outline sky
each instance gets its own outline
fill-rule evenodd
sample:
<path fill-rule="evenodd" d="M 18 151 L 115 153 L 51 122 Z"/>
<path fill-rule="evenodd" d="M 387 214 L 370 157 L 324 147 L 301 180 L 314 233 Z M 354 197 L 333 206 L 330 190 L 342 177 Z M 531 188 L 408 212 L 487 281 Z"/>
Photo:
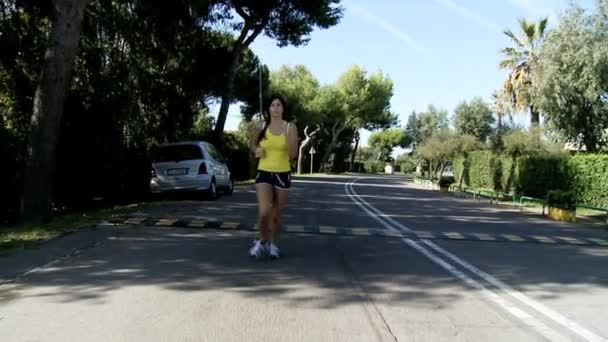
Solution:
<path fill-rule="evenodd" d="M 400 124 L 404 127 L 410 113 L 424 111 L 430 103 L 447 110 L 451 115 L 458 102 L 480 96 L 489 102 L 492 91 L 501 86 L 507 72 L 496 67 L 501 59 L 500 49 L 510 45 L 509 39 L 501 32 L 508 28 L 518 33 L 518 17 L 536 20 L 543 16 L 549 16 L 549 27 L 555 25 L 561 12 L 568 8 L 569 0 L 376 0 L 343 0 L 344 14 L 339 24 L 326 30 L 315 30 L 310 36 L 310 43 L 301 47 L 277 47 L 275 42 L 263 36 L 256 38 L 251 48 L 272 71 L 284 65 L 304 64 L 323 85 L 333 83 L 352 64 L 360 65 L 370 73 L 381 71 L 393 80 L 394 94 L 391 100 L 391 110 L 399 116 Z M 236 129 L 241 118 L 238 105 L 233 105 L 230 110 L 226 126 L 227 131 Z M 586 8 L 592 8 L 595 0 L 580 0 L 580 4 Z M 362 144 L 366 143 L 370 132 L 362 132 Z M 521 115 L 519 122 L 527 122 L 528 118 Z"/>

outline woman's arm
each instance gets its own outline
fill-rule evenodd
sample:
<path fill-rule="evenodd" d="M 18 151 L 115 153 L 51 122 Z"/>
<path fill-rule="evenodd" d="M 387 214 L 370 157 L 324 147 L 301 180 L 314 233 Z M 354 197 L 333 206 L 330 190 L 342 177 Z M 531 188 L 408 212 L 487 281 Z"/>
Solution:
<path fill-rule="evenodd" d="M 288 154 L 290 159 L 296 159 L 298 156 L 298 132 L 295 123 L 290 123 L 288 129 L 287 136 Z"/>
<path fill-rule="evenodd" d="M 254 154 L 256 150 L 259 146 L 259 142 L 258 140 L 261 129 L 258 125 L 252 122 L 251 124 L 250 131 L 250 139 L 249 143 L 250 151 Z"/>

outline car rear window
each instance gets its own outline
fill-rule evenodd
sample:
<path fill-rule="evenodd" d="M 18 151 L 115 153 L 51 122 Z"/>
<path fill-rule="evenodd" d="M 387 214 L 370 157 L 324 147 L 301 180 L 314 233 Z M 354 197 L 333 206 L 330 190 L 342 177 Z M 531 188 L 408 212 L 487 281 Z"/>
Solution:
<path fill-rule="evenodd" d="M 162 162 L 177 161 L 188 160 L 203 159 L 203 155 L 201 150 L 198 146 L 194 145 L 177 145 L 173 146 L 157 146 L 152 149 L 152 153 L 151 157 L 153 162 Z"/>

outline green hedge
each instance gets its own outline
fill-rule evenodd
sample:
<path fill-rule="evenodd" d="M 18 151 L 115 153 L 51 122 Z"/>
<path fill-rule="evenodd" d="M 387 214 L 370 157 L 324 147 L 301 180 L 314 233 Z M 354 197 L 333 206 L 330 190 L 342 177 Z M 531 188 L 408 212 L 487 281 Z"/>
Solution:
<path fill-rule="evenodd" d="M 544 198 L 547 194 L 549 190 L 561 190 L 566 191 L 571 189 L 571 183 L 569 157 L 566 155 L 549 155 L 543 156 L 540 155 L 536 156 L 518 157 L 516 175 L 514 184 L 516 193 L 538 198 Z"/>
<path fill-rule="evenodd" d="M 492 189 L 500 191 L 535 197 L 544 198 L 549 190 L 567 190 L 571 189 L 570 172 L 567 155 L 528 156 L 515 159 L 509 156 L 499 156 L 490 151 L 477 151 L 470 154 L 468 162 L 468 170 L 464 170 L 464 158 L 458 158 L 454 159 L 454 175 L 458 181 L 461 172 L 465 172 L 465 184 L 471 187 Z"/>
<path fill-rule="evenodd" d="M 496 189 L 500 189 L 500 173 L 499 171 L 500 161 L 496 155 L 490 151 L 477 151 L 470 154 L 468 164 L 469 162 L 468 180 L 467 185 L 478 188 Z"/>
<path fill-rule="evenodd" d="M 583 203 L 604 208 L 608 208 L 608 155 L 587 154 L 589 155 L 577 155 L 571 158 L 570 164 L 572 171 L 573 189 L 576 193 L 579 203 Z"/>
<path fill-rule="evenodd" d="M 453 161 L 453 173 L 455 180 L 456 183 L 458 183 L 462 174 L 464 170 L 464 166 L 465 158 L 463 157 L 456 157 Z M 465 185 L 467 182 L 466 178 L 463 182 Z"/>
<path fill-rule="evenodd" d="M 416 166 L 417 166 L 414 160 L 410 159 L 403 161 L 402 162 L 398 164 L 399 168 L 399 171 L 406 174 L 415 172 L 416 170 Z"/>
<path fill-rule="evenodd" d="M 386 165 L 386 163 L 385 162 L 377 161 L 366 161 L 364 165 L 364 172 L 369 173 L 384 173 L 384 169 Z"/>
<path fill-rule="evenodd" d="M 545 198 L 550 190 L 575 191 L 578 202 L 608 209 L 608 155 L 586 154 L 577 155 L 573 157 L 565 154 L 555 154 L 524 156 L 515 160 L 509 156 L 498 156 L 490 151 L 477 151 L 470 154 L 468 171 L 464 169 L 464 159 L 460 157 L 454 159 L 454 175 L 457 182 L 461 174 L 465 172 L 465 185 L 480 188 L 486 188 L 539 198 Z"/>
<path fill-rule="evenodd" d="M 551 190 L 547 194 L 546 199 L 549 207 L 558 208 L 566 210 L 576 210 L 576 195 L 574 191 Z"/>
<path fill-rule="evenodd" d="M 502 155 L 500 158 L 500 179 L 500 190 L 507 193 L 516 193 L 516 184 L 519 177 L 519 168 L 517 167 L 518 163 L 517 160 L 510 156 Z"/>

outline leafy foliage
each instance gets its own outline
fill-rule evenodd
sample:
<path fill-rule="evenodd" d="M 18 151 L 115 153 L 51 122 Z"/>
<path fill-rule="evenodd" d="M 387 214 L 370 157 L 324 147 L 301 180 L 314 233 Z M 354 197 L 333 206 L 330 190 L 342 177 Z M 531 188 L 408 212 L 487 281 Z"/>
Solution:
<path fill-rule="evenodd" d="M 548 206 L 551 207 L 567 210 L 576 210 L 576 192 L 572 191 L 552 190 L 547 193 L 546 199 Z"/>
<path fill-rule="evenodd" d="M 481 142 L 485 142 L 491 132 L 492 128 L 491 126 L 494 121 L 490 107 L 480 98 L 476 97 L 469 102 L 465 101 L 461 102 L 456 108 L 454 112 L 455 113 L 454 124 L 458 133 L 463 134 L 471 135 L 475 137 Z"/>
<path fill-rule="evenodd" d="M 379 150 L 378 160 L 385 160 L 390 157 L 391 154 L 394 147 L 400 147 L 404 148 L 408 146 L 411 142 L 409 138 L 406 134 L 404 130 L 399 128 L 390 129 L 376 132 L 371 134 L 368 140 L 368 144 L 375 149 Z"/>
<path fill-rule="evenodd" d="M 596 206 L 604 208 L 608 208 L 608 155 L 594 154 L 580 154 L 573 157 L 570 162 L 572 170 L 572 177 L 573 189 L 576 193 L 578 201 L 585 204 Z"/>
<path fill-rule="evenodd" d="M 600 18 L 602 8 L 597 8 L 595 14 L 586 15 L 582 8 L 574 5 L 561 19 L 557 28 L 551 31 L 541 49 L 541 57 L 536 64 L 532 75 L 534 90 L 533 94 L 538 107 L 544 114 L 551 127 L 564 135 L 568 141 L 585 146 L 588 151 L 596 151 L 603 147 L 608 147 L 608 103 L 605 98 L 608 93 L 608 44 L 608 22 Z"/>

